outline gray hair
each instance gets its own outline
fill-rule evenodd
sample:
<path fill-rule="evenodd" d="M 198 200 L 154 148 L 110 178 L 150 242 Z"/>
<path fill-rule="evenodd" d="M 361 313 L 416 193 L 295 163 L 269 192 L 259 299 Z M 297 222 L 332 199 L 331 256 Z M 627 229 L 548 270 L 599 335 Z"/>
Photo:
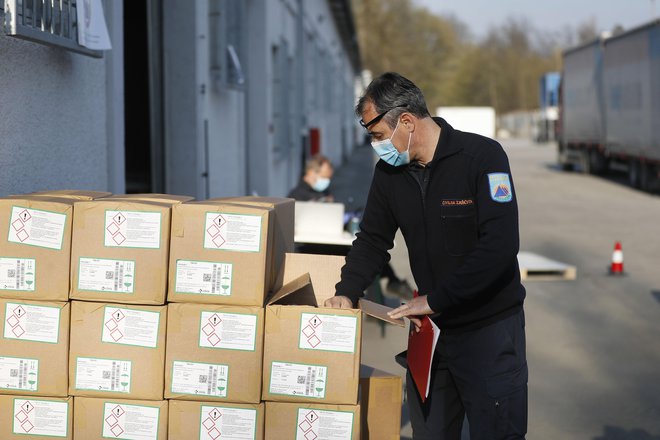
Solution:
<path fill-rule="evenodd" d="M 412 82 L 398 73 L 392 72 L 387 72 L 374 79 L 367 87 L 363 95 L 359 100 L 354 111 L 358 117 L 361 117 L 367 103 L 372 102 L 377 113 L 379 114 L 391 110 L 382 118 L 390 128 L 394 128 L 399 117 L 403 112 L 408 112 L 419 118 L 430 117 L 424 97 L 420 89 Z"/>

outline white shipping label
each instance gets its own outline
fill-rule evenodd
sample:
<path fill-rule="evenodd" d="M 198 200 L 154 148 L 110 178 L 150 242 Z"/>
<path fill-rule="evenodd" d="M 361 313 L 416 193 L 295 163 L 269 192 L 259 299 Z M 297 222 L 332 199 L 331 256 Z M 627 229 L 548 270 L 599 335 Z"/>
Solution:
<path fill-rule="evenodd" d="M 198 395 L 203 396 L 226 397 L 228 384 L 228 373 L 229 367 L 226 365 L 197 363 L 182 361 L 174 361 L 172 371 L 172 380 L 171 393 Z"/>
<path fill-rule="evenodd" d="M 322 314 L 302 313 L 299 338 L 299 348 L 306 349 L 343 352 L 348 353 L 354 353 L 357 333 L 357 318 L 350 316 L 328 315 Z"/>
<path fill-rule="evenodd" d="M 327 377 L 327 367 L 312 365 L 272 362 L 269 392 L 273 394 L 280 394 L 296 396 L 310 397 L 323 399 L 325 396 Z"/>
<path fill-rule="evenodd" d="M 59 213 L 44 211 L 13 206 L 10 222 L 8 241 L 16 243 L 30 245 L 52 249 L 60 250 L 62 246 L 67 215 Z"/>
<path fill-rule="evenodd" d="M 37 391 L 38 387 L 38 379 L 39 361 L 36 359 L 28 359 L 8 357 L 0 357 L 0 388 L 33 391 Z"/>
<path fill-rule="evenodd" d="M 0 258 L 0 290 L 7 290 L 30 291 L 35 291 L 36 267 L 36 259 L 12 258 Z"/>
<path fill-rule="evenodd" d="M 232 264 L 215 262 L 196 261 L 186 260 L 177 260 L 176 269 L 176 276 L 175 291 L 179 293 L 187 293 L 228 296 L 231 295 L 232 283 Z"/>
<path fill-rule="evenodd" d="M 226 407 L 206 406 L 202 405 L 201 410 L 200 433 L 200 440 L 254 440 L 256 436 L 257 411 L 250 409 L 230 408 Z"/>
<path fill-rule="evenodd" d="M 298 411 L 296 440 L 308 440 L 312 439 L 333 440 L 352 440 L 353 418 L 354 414 L 352 412 L 332 411 L 321 410 L 315 409 L 299 408 Z"/>
<path fill-rule="evenodd" d="M 13 412 L 14 416 L 13 423 L 13 433 L 26 435 L 56 437 L 67 437 L 68 433 L 68 412 L 69 406 L 67 402 L 50 401 L 40 400 L 14 399 L 14 405 Z"/>
<path fill-rule="evenodd" d="M 75 388 L 83 390 L 107 391 L 123 393 L 129 393 L 131 388 L 131 361 L 93 358 L 87 358 L 77 357 L 76 362 Z"/>
<path fill-rule="evenodd" d="M 122 404 L 107 401 L 104 405 L 104 412 L 103 437 L 131 440 L 156 440 L 158 437 L 158 433 L 160 409 L 158 407 Z"/>
<path fill-rule="evenodd" d="M 201 312 L 201 324 L 199 342 L 200 347 L 229 349 L 251 351 L 255 350 L 257 326 L 257 316 L 248 314 L 240 314 L 213 312 Z"/>
<path fill-rule="evenodd" d="M 15 303 L 7 303 L 5 311 L 4 336 L 5 339 L 15 339 L 35 341 L 40 342 L 57 343 L 58 341 L 60 322 L 60 308 L 39 306 Z"/>
<path fill-rule="evenodd" d="M 134 289 L 135 275 L 135 265 L 134 261 L 128 260 L 115 260 L 88 258 L 80 258 L 79 262 L 78 281 L 78 290 L 99 291 L 122 293 L 133 293 Z"/>
<path fill-rule="evenodd" d="M 154 312 L 122 308 L 106 306 L 104 316 L 102 338 L 102 342 L 130 345 L 153 348 L 157 347 L 160 316 L 160 312 Z"/>
<path fill-rule="evenodd" d="M 105 235 L 104 245 L 110 247 L 120 247 L 137 248 L 158 249 L 160 246 L 161 228 L 161 214 L 157 212 L 112 211 L 106 211 L 105 216 Z"/>
<path fill-rule="evenodd" d="M 261 216 L 255 215 L 244 215 L 221 213 L 206 213 L 204 247 L 211 249 L 219 249 L 233 251 L 259 252 L 260 248 L 261 228 Z"/>

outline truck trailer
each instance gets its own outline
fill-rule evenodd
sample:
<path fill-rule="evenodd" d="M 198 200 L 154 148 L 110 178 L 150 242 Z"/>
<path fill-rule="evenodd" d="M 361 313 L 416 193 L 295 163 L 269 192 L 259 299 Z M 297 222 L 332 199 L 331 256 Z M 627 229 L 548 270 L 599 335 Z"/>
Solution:
<path fill-rule="evenodd" d="M 570 169 L 577 165 L 585 173 L 600 174 L 610 169 L 626 169 L 631 186 L 649 190 L 660 174 L 660 19 L 651 22 L 620 34 L 600 37 L 596 40 L 564 52 L 558 140 L 558 160 L 564 169 Z"/>

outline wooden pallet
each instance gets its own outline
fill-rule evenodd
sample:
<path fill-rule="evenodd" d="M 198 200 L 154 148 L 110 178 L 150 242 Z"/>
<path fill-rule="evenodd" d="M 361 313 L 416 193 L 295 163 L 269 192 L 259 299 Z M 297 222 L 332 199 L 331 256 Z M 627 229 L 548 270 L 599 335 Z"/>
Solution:
<path fill-rule="evenodd" d="M 577 277 L 577 271 L 576 267 L 544 257 L 540 255 L 528 252 L 519 252 L 518 257 L 521 275 L 521 280 L 537 280 L 541 281 L 564 280 L 575 280 Z"/>

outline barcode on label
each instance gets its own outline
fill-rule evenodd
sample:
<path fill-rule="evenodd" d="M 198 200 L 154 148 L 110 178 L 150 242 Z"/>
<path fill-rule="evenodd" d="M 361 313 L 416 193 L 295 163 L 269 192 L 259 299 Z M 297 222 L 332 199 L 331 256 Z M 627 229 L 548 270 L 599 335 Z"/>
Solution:
<path fill-rule="evenodd" d="M 11 369 L 10 372 L 10 377 L 18 377 L 18 373 L 19 373 L 18 369 Z"/>
<path fill-rule="evenodd" d="M 305 384 L 306 382 L 306 376 L 298 376 L 297 381 L 298 384 Z"/>
<path fill-rule="evenodd" d="M 10 278 L 15 278 L 16 276 L 16 270 L 14 269 L 9 269 L 7 272 L 7 276 Z"/>
<path fill-rule="evenodd" d="M 110 280 L 114 278 L 114 272 L 112 271 L 106 271 L 105 275 L 105 279 L 108 280 Z"/>
<path fill-rule="evenodd" d="M 212 275 L 207 273 L 208 274 L 203 274 L 203 281 L 206 282 L 210 282 L 211 280 Z"/>
<path fill-rule="evenodd" d="M 106 380 L 111 378 L 111 371 L 106 370 L 102 372 L 102 378 Z"/>
<path fill-rule="evenodd" d="M 206 375 L 200 375 L 199 378 L 199 383 L 204 384 L 206 384 L 208 380 L 208 376 Z"/>

